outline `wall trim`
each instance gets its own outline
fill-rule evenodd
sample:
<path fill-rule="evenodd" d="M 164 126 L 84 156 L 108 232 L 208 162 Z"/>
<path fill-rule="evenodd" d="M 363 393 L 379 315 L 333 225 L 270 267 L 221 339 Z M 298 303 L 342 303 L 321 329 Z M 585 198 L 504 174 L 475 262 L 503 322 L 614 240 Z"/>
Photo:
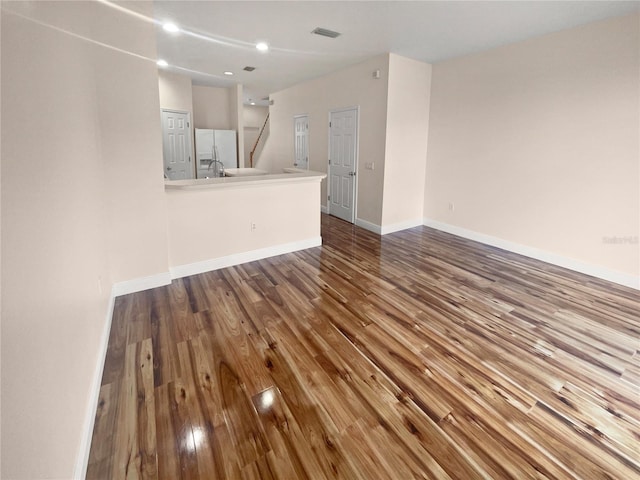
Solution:
<path fill-rule="evenodd" d="M 382 234 L 382 230 L 381 226 L 367 221 L 359 218 L 356 218 L 355 225 L 377 234 L 380 235 Z"/>
<path fill-rule="evenodd" d="M 107 308 L 105 323 L 101 337 L 98 354 L 98 361 L 94 372 L 90 390 L 88 405 L 86 409 L 85 418 L 83 425 L 83 432 L 74 470 L 73 476 L 74 480 L 84 480 L 86 476 L 88 465 L 92 436 L 95 424 L 96 407 L 99 399 L 102 378 L 107 352 L 114 310 L 115 298 L 114 289 L 112 288 Z"/>
<path fill-rule="evenodd" d="M 329 213 L 328 208 L 326 205 L 321 204 L 320 207 L 321 214 L 322 213 L 327 214 Z"/>
<path fill-rule="evenodd" d="M 427 218 L 424 218 L 424 225 L 445 232 L 492 246 L 558 266 L 638 290 L 640 290 L 640 277 L 616 271 L 543 250 L 531 247 L 456 226 Z"/>
<path fill-rule="evenodd" d="M 163 273 L 115 283 L 112 290 L 114 297 L 137 292 L 170 284 L 172 278 L 169 272 L 163 272 Z"/>
<path fill-rule="evenodd" d="M 319 236 L 304 240 L 278 245 L 230 255 L 178 266 L 170 268 L 171 279 L 175 279 L 241 264 L 262 259 L 306 249 L 316 247 L 322 245 L 322 238 Z"/>
<path fill-rule="evenodd" d="M 423 225 L 423 219 L 414 219 L 398 223 L 387 225 L 381 226 L 381 234 L 384 235 Z"/>
<path fill-rule="evenodd" d="M 419 226 L 423 225 L 424 219 L 416 219 L 398 223 L 382 226 L 375 224 L 359 218 L 357 218 L 355 224 L 355 225 L 370 231 L 379 235 L 384 235 Z"/>

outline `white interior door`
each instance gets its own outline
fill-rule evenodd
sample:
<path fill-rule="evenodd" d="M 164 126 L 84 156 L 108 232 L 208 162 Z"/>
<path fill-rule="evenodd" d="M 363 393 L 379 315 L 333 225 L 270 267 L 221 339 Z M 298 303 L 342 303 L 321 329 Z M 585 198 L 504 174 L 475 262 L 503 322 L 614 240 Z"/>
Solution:
<path fill-rule="evenodd" d="M 330 112 L 329 171 L 329 213 L 352 223 L 355 219 L 357 140 L 357 108 Z"/>
<path fill-rule="evenodd" d="M 309 165 L 309 145 L 308 141 L 309 131 L 309 123 L 308 116 L 304 115 L 294 116 L 294 166 L 303 169 L 308 169 Z"/>
<path fill-rule="evenodd" d="M 166 110 L 162 110 L 163 147 L 164 171 L 166 177 L 171 180 L 191 179 L 194 178 L 194 169 L 192 159 L 190 126 L 189 113 Z"/>

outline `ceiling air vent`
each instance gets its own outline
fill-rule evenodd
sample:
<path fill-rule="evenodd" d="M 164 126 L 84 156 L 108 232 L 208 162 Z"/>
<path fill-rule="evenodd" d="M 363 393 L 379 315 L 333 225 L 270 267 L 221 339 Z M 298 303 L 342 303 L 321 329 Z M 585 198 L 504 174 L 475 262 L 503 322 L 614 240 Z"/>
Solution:
<path fill-rule="evenodd" d="M 255 70 L 255 67 L 247 66 L 246 66 L 242 69 L 245 71 L 251 72 Z"/>
<path fill-rule="evenodd" d="M 310 33 L 314 34 L 331 38 L 335 38 L 341 35 L 339 32 L 337 32 L 323 28 L 319 27 L 317 27 Z"/>

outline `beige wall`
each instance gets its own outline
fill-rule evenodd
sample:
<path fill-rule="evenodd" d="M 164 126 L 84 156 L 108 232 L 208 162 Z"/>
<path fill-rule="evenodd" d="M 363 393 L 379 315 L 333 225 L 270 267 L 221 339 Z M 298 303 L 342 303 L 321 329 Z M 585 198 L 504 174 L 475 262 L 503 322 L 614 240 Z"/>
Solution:
<path fill-rule="evenodd" d="M 194 190 L 167 190 L 169 234 L 169 257 L 171 267 L 177 267 L 245 252 L 308 240 L 320 237 L 319 178 L 294 182 Z M 225 208 L 231 204 L 233 208 Z M 250 228 L 255 223 L 255 229 Z"/>
<path fill-rule="evenodd" d="M 159 111 L 153 27 L 97 3 L 37 3 L 3 4 L 2 21 L 2 217 L 2 363 L 2 479 L 72 478 L 81 453 L 95 406 L 91 401 L 97 368 L 101 363 L 111 284 L 120 280 L 143 277 L 167 271 L 166 208 L 162 177 L 157 168 L 161 155 Z M 11 8 L 79 34 L 94 33 L 102 40 L 130 50 L 151 60 L 122 54 L 8 13 Z"/>
<path fill-rule="evenodd" d="M 195 128 L 218 129 L 232 129 L 231 96 L 231 90 L 227 88 L 222 88 L 194 85 L 192 86 L 193 106 L 193 120 Z"/>
<path fill-rule="evenodd" d="M 359 106 L 359 147 L 357 213 L 359 219 L 379 225 L 382 217 L 382 199 L 385 147 L 387 79 L 389 59 L 388 55 L 382 55 L 332 74 L 294 86 L 270 96 L 275 102 L 270 108 L 270 135 L 256 166 L 273 172 L 281 172 L 283 167 L 292 167 L 294 162 L 293 125 L 295 115 L 309 114 L 309 142 L 310 170 L 327 172 L 329 111 L 336 109 Z M 322 183 L 322 203 L 326 205 L 326 181 Z M 364 170 L 365 162 L 375 162 L 375 170 Z M 372 78 L 372 72 L 378 69 L 382 71 L 381 78 L 377 80 Z"/>
<path fill-rule="evenodd" d="M 382 222 L 383 231 L 395 225 L 400 227 L 409 224 L 422 225 L 425 184 L 424 179 L 427 154 L 427 146 L 431 73 L 431 65 L 426 63 L 391 54 L 389 61 L 389 73 L 387 103 L 387 122 L 385 151 L 383 209 Z"/>
<path fill-rule="evenodd" d="M 270 108 L 270 136 L 256 166 L 275 172 L 293 164 L 293 117 L 302 113 L 309 115 L 310 170 L 326 172 L 328 155 L 328 120 L 330 111 L 344 107 L 359 107 L 359 134 L 357 218 L 381 228 L 382 233 L 390 228 L 421 224 L 423 217 L 425 168 L 427 149 L 431 68 L 429 64 L 391 54 L 377 57 L 363 63 L 271 95 L 275 103 Z M 372 74 L 376 69 L 381 71 L 380 79 L 373 79 Z M 326 204 L 326 185 L 323 185 L 322 204 Z M 373 164 L 373 169 L 367 168 L 367 164 Z"/>
<path fill-rule="evenodd" d="M 431 117 L 426 181 L 425 214 L 428 218 L 626 274 L 638 275 L 639 244 L 609 244 L 602 240 L 607 237 L 639 235 L 639 56 L 638 15 L 604 21 L 470 56 L 434 65 L 431 99 Z M 453 212 L 448 209 L 449 202 L 456 204 Z"/>
<path fill-rule="evenodd" d="M 269 112 L 269 107 L 264 106 L 252 105 L 244 105 L 243 110 L 243 115 L 245 127 L 252 127 L 257 129 L 261 128 Z"/>
<path fill-rule="evenodd" d="M 2 291 L 2 434 L 2 478 L 23 479 L 48 478 L 71 478 L 82 429 L 101 331 L 105 321 L 109 284 L 106 209 L 97 124 L 98 113 L 95 101 L 85 102 L 95 94 L 89 48 L 78 42 L 3 12 L 2 21 L 2 159 L 2 276 L 5 280 Z M 97 285 L 101 276 L 106 287 L 101 294 Z"/>
<path fill-rule="evenodd" d="M 193 118 L 193 105 L 192 82 L 190 77 L 163 70 L 158 70 L 159 98 L 160 108 L 174 110 L 190 112 Z"/>
<path fill-rule="evenodd" d="M 1 461 L 2 455 L 2 424 L 1 420 L 2 404 L 1 400 L 2 396 L 1 394 L 2 360 L 1 350 L 2 340 L 2 312 L 4 311 L 2 308 L 2 254 L 1 256 L 2 248 L 2 226 L 0 221 L 0 478 L 2 475 L 2 465 Z M 1 159 L 0 161 L 0 218 L 1 220 L 2 204 L 2 176 Z M 0 8 L 0 43 L 2 36 L 2 11 Z M 1 91 L 2 65 L 0 60 L 0 103 L 2 94 Z M 1 134 L 0 137 L 0 160 L 2 157 L 2 145 Z M 2 131 L 1 118 L 2 116 L 0 111 L 0 132 Z M 0 53 L 0 59 L 1 57 L 1 51 Z"/>
<path fill-rule="evenodd" d="M 239 167 L 244 167 L 244 128 L 243 87 L 240 83 L 229 88 L 229 97 L 230 129 L 237 131 L 236 132 L 237 159 Z"/>
<path fill-rule="evenodd" d="M 167 271 L 166 206 L 162 168 L 158 168 L 162 163 L 162 144 L 157 73 L 156 64 L 104 49 L 98 49 L 94 54 L 96 65 L 97 102 L 99 110 L 100 143 L 105 175 L 109 224 L 109 247 L 111 263 L 111 280 L 115 283 L 135 278 L 163 273 Z M 149 32 L 141 28 L 140 42 L 145 40 L 150 44 L 147 48 L 155 50 L 155 42 L 144 37 Z"/>

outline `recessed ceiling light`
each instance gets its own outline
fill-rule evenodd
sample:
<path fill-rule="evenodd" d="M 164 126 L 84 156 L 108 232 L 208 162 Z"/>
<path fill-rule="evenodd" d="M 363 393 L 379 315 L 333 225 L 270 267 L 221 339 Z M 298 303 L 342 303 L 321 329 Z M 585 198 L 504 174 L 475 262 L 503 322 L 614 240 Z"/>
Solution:
<path fill-rule="evenodd" d="M 161 59 L 157 61 L 157 65 L 161 67 L 166 67 L 168 66 L 168 62 L 162 59 Z"/>
<path fill-rule="evenodd" d="M 230 76 L 234 75 L 234 73 L 230 71 L 226 71 L 225 70 L 224 75 Z"/>
<path fill-rule="evenodd" d="M 168 22 L 163 24 L 163 29 L 168 32 L 172 33 L 176 33 L 180 30 L 179 29 L 175 24 Z"/>
<path fill-rule="evenodd" d="M 265 42 L 259 42 L 256 44 L 256 48 L 260 51 L 265 51 L 265 52 L 269 50 L 269 45 Z"/>

